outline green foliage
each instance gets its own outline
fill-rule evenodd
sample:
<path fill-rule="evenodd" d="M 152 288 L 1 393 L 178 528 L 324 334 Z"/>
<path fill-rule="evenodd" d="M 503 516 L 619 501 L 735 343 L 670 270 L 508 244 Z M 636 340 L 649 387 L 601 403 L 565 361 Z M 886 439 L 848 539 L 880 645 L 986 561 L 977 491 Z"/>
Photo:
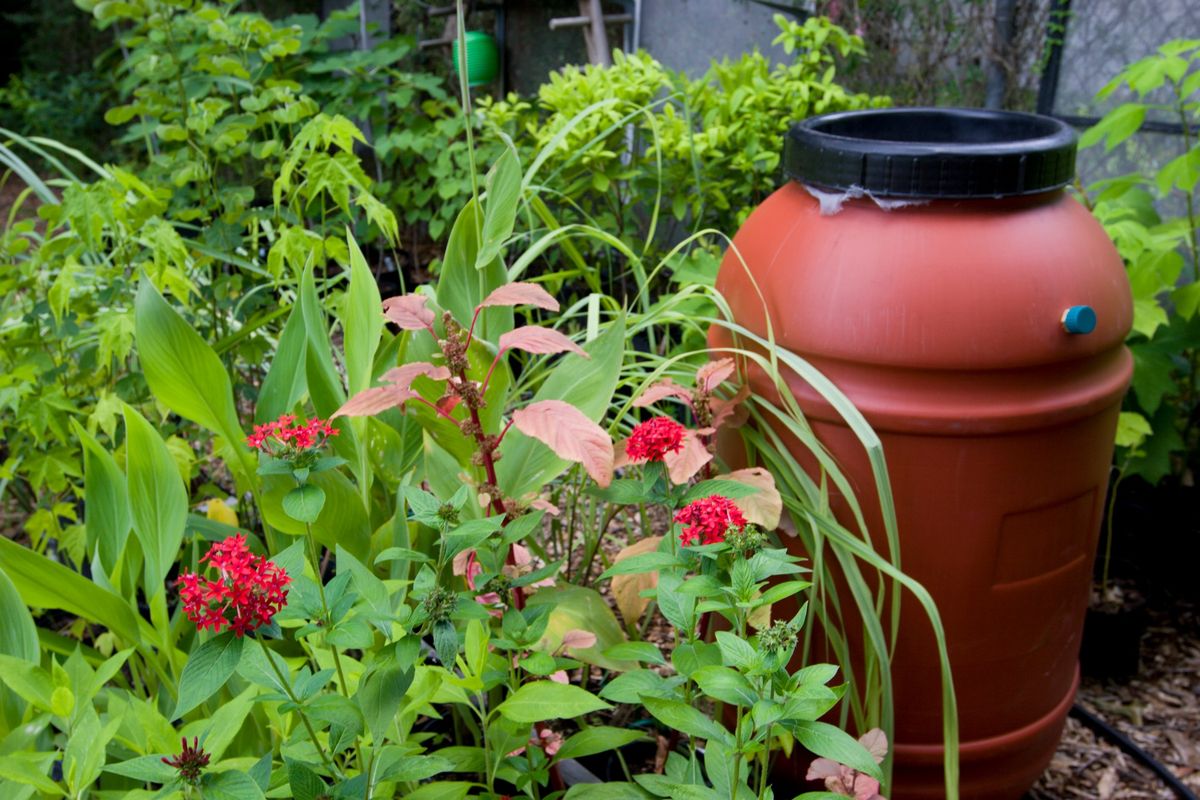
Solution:
<path fill-rule="evenodd" d="M 1198 467 L 1193 455 L 1200 444 L 1200 375 L 1196 369 L 1200 353 L 1200 245 L 1200 210 L 1197 206 L 1197 187 L 1200 182 L 1200 141 L 1194 132 L 1200 120 L 1200 40 L 1175 40 L 1122 70 L 1099 92 L 1101 100 L 1124 92 L 1134 98 L 1113 108 L 1080 139 L 1084 147 L 1103 143 L 1107 152 L 1130 141 L 1151 111 L 1181 123 L 1177 155 L 1151 174 L 1132 174 L 1101 181 L 1090 187 L 1095 215 L 1110 234 L 1127 267 L 1134 300 L 1133 330 L 1129 342 L 1135 361 L 1133 391 L 1128 399 L 1118 459 L 1124 471 L 1157 482 L 1166 476 L 1189 473 Z"/>
<path fill-rule="evenodd" d="M 820 16 L 800 24 L 776 15 L 781 32 L 775 41 L 792 57 L 791 62 L 774 64 L 758 50 L 717 64 L 696 80 L 667 70 L 647 54 L 615 54 L 613 67 L 568 67 L 550 76 L 534 103 L 512 96 L 500 101 L 480 103 L 484 117 L 543 161 L 556 190 L 545 199 L 560 219 L 580 218 L 621 238 L 665 251 L 677 224 L 734 232 L 752 208 L 777 187 L 784 134 L 791 123 L 813 114 L 886 105 L 887 98 L 850 93 L 836 83 L 838 61 L 863 52 L 861 40 Z M 659 209 L 670 210 L 671 224 L 659 229 Z"/>

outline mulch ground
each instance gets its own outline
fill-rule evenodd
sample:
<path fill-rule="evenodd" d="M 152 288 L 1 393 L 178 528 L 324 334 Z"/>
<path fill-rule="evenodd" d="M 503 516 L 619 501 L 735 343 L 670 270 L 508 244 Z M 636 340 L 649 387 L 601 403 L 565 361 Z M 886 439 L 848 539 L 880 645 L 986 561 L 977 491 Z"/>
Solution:
<path fill-rule="evenodd" d="M 1188 602 L 1178 601 L 1151 610 L 1151 626 L 1143 642 L 1141 668 L 1138 676 L 1124 683 L 1084 678 L 1077 702 L 1121 732 L 1177 776 L 1193 793 L 1200 794 L 1200 609 Z M 1086 798 L 1090 800 L 1168 800 L 1179 797 L 1159 776 L 1106 740 L 1098 737 L 1076 719 L 1070 718 L 1059 749 L 1046 773 L 1028 795 L 1028 800 L 1058 800 L 1066 798 Z"/>

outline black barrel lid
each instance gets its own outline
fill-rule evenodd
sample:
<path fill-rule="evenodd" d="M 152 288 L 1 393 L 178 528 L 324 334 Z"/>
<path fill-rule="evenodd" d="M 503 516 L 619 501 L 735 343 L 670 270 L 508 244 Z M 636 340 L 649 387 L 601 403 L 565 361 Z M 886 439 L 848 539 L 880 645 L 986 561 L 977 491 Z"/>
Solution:
<path fill-rule="evenodd" d="M 857 187 L 880 197 L 907 198 L 993 198 L 1026 195 L 1062 188 L 1074 178 L 1076 135 L 1068 125 L 1050 117 L 1018 112 L 949 108 L 896 108 L 836 113 L 810 118 L 793 125 L 785 141 L 784 164 L 786 176 L 817 188 L 845 191 Z"/>

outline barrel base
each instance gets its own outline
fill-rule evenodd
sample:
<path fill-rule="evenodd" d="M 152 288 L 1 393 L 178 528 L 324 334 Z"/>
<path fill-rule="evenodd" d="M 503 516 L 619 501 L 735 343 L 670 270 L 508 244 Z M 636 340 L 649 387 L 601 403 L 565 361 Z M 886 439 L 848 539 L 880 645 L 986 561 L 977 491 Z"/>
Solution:
<path fill-rule="evenodd" d="M 1077 666 L 1070 690 L 1056 707 L 1043 717 L 1020 729 L 999 736 L 961 742 L 960 747 L 961 775 L 959 797 L 965 800 L 1019 800 L 1036 782 L 1051 760 L 1058 747 L 1066 718 L 1074 701 L 1080 678 Z M 901 742 L 894 746 L 895 755 L 892 800 L 942 800 L 945 796 L 943 768 L 943 747 L 939 745 L 907 745 Z"/>

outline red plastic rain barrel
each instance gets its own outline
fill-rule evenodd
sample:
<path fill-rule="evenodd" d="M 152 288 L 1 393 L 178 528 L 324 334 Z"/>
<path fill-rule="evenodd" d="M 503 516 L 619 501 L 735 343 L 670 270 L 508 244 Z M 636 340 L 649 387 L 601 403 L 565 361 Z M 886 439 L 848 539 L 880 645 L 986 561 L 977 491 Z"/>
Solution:
<path fill-rule="evenodd" d="M 893 109 L 826 115 L 793 126 L 784 153 L 788 182 L 755 210 L 733 240 L 746 265 L 727 252 L 717 283 L 739 323 L 764 336 L 769 313 L 777 343 L 811 361 L 855 403 L 882 438 L 897 510 L 903 569 L 931 591 L 945 624 L 960 717 L 961 797 L 970 800 L 1017 800 L 1035 781 L 1054 753 L 1078 684 L 1077 660 L 1120 402 L 1130 379 L 1133 359 L 1122 344 L 1131 324 L 1131 297 L 1122 262 L 1099 223 L 1064 189 L 1074 175 L 1075 136 L 1057 120 L 1025 114 L 952 109 Z M 916 602 L 905 601 L 894 663 L 896 724 L 893 799 L 944 797 L 939 669 L 931 631 Z M 882 553 L 874 483 L 861 445 L 836 413 L 794 375 L 790 386 L 819 438 L 835 455 L 856 489 Z M 751 387 L 764 398 L 774 395 L 773 385 L 751 370 Z M 730 344 L 728 333 L 714 328 L 709 341 L 716 347 Z"/>

